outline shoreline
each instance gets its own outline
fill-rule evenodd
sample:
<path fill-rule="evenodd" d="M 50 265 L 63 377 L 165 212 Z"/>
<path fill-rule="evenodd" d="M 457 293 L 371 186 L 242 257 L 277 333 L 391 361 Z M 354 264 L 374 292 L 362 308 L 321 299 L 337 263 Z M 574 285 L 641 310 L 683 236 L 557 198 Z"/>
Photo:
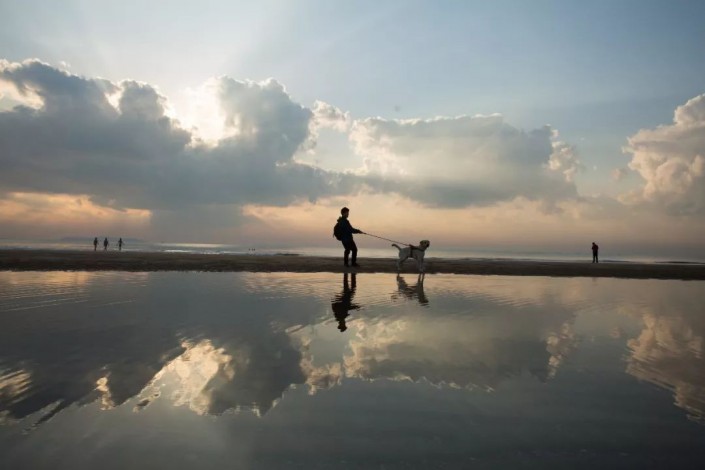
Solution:
<path fill-rule="evenodd" d="M 175 271 L 228 272 L 319 272 L 396 273 L 396 258 L 358 258 L 361 268 L 343 268 L 340 257 L 326 257 L 291 255 L 208 254 L 188 253 L 93 251 L 83 250 L 67 251 L 45 250 L 0 250 L 0 271 L 116 271 L 139 272 Z M 648 279 L 705 280 L 705 264 L 676 264 L 613 262 L 594 264 L 587 260 L 583 262 L 472 259 L 443 259 L 430 257 L 426 261 L 426 274 L 435 274 L 578 277 L 599 277 Z M 407 260 L 402 267 L 402 274 L 417 274 L 417 268 L 414 260 Z"/>

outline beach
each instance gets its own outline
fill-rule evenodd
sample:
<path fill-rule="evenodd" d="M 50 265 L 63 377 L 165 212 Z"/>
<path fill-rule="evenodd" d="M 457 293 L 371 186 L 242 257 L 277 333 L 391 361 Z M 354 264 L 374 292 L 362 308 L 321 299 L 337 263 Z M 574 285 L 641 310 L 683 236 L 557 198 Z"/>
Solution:
<path fill-rule="evenodd" d="M 171 271 L 220 272 L 340 272 L 396 273 L 396 259 L 365 258 L 359 257 L 360 268 L 345 268 L 338 257 L 301 256 L 288 254 L 272 255 L 179 253 L 168 252 L 92 251 L 81 250 L 69 251 L 44 250 L 0 250 L 0 271 L 117 271 L 138 272 Z M 426 273 L 486 275 L 577 277 L 600 277 L 648 279 L 705 280 L 705 264 L 669 263 L 606 262 L 593 264 L 588 260 L 581 262 L 484 259 L 450 259 L 428 258 L 426 262 Z M 415 261 L 408 260 L 402 267 L 402 273 L 417 273 Z"/>

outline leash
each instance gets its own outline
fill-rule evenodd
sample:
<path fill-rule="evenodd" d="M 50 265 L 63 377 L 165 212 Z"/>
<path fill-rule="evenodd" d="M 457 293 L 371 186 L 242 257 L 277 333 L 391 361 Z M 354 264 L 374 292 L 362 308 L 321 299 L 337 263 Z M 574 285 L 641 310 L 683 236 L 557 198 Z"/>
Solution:
<path fill-rule="evenodd" d="M 411 246 L 410 244 L 398 241 L 393 240 L 375 235 L 368 233 L 365 232 L 361 233 L 370 236 L 387 241 L 389 241 L 395 243 L 396 243 L 407 246 Z"/>

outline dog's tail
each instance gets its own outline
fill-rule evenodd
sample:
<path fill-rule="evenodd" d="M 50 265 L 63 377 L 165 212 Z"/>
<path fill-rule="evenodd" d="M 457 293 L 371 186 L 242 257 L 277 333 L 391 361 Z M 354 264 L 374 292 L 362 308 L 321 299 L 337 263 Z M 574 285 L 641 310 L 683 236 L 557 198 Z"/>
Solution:
<path fill-rule="evenodd" d="M 394 243 L 390 246 L 392 246 L 396 247 L 400 252 L 402 248 L 396 244 Z"/>

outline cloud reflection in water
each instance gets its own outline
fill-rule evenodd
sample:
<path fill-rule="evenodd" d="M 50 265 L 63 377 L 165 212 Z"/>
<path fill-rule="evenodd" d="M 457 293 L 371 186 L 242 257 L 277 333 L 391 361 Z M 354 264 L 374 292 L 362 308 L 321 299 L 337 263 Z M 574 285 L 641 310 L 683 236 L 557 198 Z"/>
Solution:
<path fill-rule="evenodd" d="M 468 276 L 429 276 L 415 283 L 383 274 L 333 275 L 329 274 L 155 273 L 144 276 L 138 284 L 120 283 L 108 274 L 62 278 L 65 283 L 80 282 L 84 304 L 51 303 L 27 313 L 15 310 L 3 312 L 5 327 L 0 330 L 0 420 L 9 424 L 31 416 L 39 425 L 72 405 L 98 404 L 103 408 L 119 407 L 129 401 L 137 412 L 163 399 L 205 416 L 248 410 L 261 417 L 277 404 L 291 387 L 305 386 L 312 395 L 353 380 L 374 381 L 381 380 L 412 381 L 436 386 L 491 391 L 501 388 L 503 382 L 524 375 L 542 383 L 557 377 L 588 334 L 626 342 L 631 350 L 624 367 L 629 374 L 674 391 L 676 404 L 698 421 L 704 413 L 703 342 L 705 330 L 698 308 L 704 299 L 697 283 L 611 280 L 600 284 L 588 279 L 519 278 Z M 0 273 L 3 297 L 29 283 L 36 286 L 43 273 Z M 131 304 L 101 303 L 108 294 L 133 299 Z M 346 329 L 340 332 L 337 307 L 346 307 Z"/>

